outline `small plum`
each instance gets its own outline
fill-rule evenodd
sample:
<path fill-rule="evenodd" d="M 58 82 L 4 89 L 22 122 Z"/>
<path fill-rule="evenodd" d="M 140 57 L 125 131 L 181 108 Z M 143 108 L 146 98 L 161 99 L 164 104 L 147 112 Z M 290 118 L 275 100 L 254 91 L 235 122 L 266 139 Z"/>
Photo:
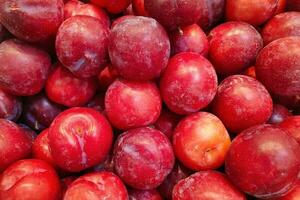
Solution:
<path fill-rule="evenodd" d="M 108 118 L 112 125 L 117 128 L 122 130 L 126 130 L 131 128 L 135 128 L 152 124 L 158 119 L 161 111 L 162 104 L 159 91 L 157 87 L 154 82 L 135 82 L 122 79 L 118 79 L 111 84 L 106 93 L 105 98 L 105 110 Z"/>
<path fill-rule="evenodd" d="M 64 196 L 63 200 L 72 200 L 76 199 L 85 200 L 105 200 L 103 199 L 112 200 L 128 200 L 128 194 L 125 186 L 119 178 L 114 174 L 110 172 L 96 172 L 94 173 L 86 174 L 80 177 L 73 182 L 68 188 Z"/>
<path fill-rule="evenodd" d="M 90 0 L 91 2 L 92 3 L 99 6 L 104 8 L 109 12 L 115 14 L 117 14 L 123 12 L 129 6 L 130 2 L 130 0 Z"/>
<path fill-rule="evenodd" d="M 230 200 L 246 200 L 245 195 L 241 192 L 233 185 L 229 181 L 226 176 L 219 172 L 213 171 L 201 171 L 203 172 L 198 172 L 194 174 L 189 177 L 178 182 L 175 186 L 173 190 L 173 196 L 172 200 L 219 200 L 223 199 Z"/>
<path fill-rule="evenodd" d="M 125 183 L 134 188 L 144 190 L 153 189 L 160 185 L 171 171 L 174 164 L 174 156 L 171 144 L 166 136 L 158 130 L 146 127 L 132 129 L 120 135 L 115 144 L 113 157 L 115 165 L 115 169 L 118 175 Z"/>
<path fill-rule="evenodd" d="M 112 25 L 109 46 L 109 54 L 112 64 L 117 70 L 120 75 L 127 79 L 136 80 L 148 80 L 159 77 L 162 70 L 166 67 L 170 54 L 170 43 L 167 34 L 161 25 L 152 18 L 137 16 L 124 16 Z"/>
<path fill-rule="evenodd" d="M 212 110 L 215 115 L 219 117 L 224 124 L 226 128 L 230 131 L 234 133 L 238 133 L 243 130 L 255 125 L 265 123 L 270 117 L 272 113 L 273 104 L 272 99 L 270 95 L 263 85 L 255 79 L 244 75 L 234 75 L 228 77 L 222 81 L 218 88 L 218 91 L 215 98 L 212 106 Z"/>
<path fill-rule="evenodd" d="M 5 41 L 0 44 L 0 61 L 1 65 L 0 72 L 0 88 L 14 95 L 19 96 L 28 96 L 36 94 L 41 91 L 47 78 L 51 65 L 51 61 L 49 55 L 45 52 L 41 50 L 30 45 L 15 39 L 11 39 Z"/>
<path fill-rule="evenodd" d="M 279 104 L 274 104 L 273 107 L 273 111 L 271 116 L 268 121 L 269 124 L 278 124 L 285 120 L 287 118 L 291 117 L 292 115 L 292 113 L 285 107 Z"/>
<path fill-rule="evenodd" d="M 108 54 L 107 52 L 109 31 L 109 27 L 94 17 L 88 16 L 78 15 L 80 16 L 74 16 L 70 18 L 63 22 L 59 29 L 57 34 L 55 43 L 57 56 L 61 63 L 67 68 L 75 75 L 82 78 L 86 78 L 98 75 L 107 63 Z"/>
<path fill-rule="evenodd" d="M 7 119 L 7 120 L 16 121 L 20 116 L 22 112 L 22 102 L 19 98 L 9 94 L 6 92 L 0 89 L 0 118 Z"/>
<path fill-rule="evenodd" d="M 282 122 L 279 125 L 279 127 L 283 129 L 293 137 L 296 139 L 300 146 L 300 117 L 299 115 L 297 116 L 293 116 L 286 119 Z"/>
<path fill-rule="evenodd" d="M 216 93 L 217 87 L 217 76 L 215 71 L 211 63 L 199 54 L 189 52 L 185 52 L 176 55 L 170 59 L 169 63 L 160 80 L 160 89 L 162 97 L 164 101 L 170 110 L 178 114 L 188 114 L 196 112 L 205 107 L 212 101 Z"/>
<path fill-rule="evenodd" d="M 59 63 L 55 65 L 55 69 L 50 74 L 46 83 L 45 89 L 47 96 L 50 100 L 54 102 L 68 107 L 81 106 L 87 103 L 92 99 L 96 92 L 97 86 L 97 81 L 92 78 L 84 79 L 75 77 L 72 73 L 65 68 Z"/>
<path fill-rule="evenodd" d="M 69 109 L 59 114 L 55 119 L 50 127 L 48 135 L 50 149 L 56 164 L 63 169 L 68 171 L 75 172 L 94 166 L 105 159 L 112 145 L 113 135 L 110 125 L 104 116 L 96 110 L 89 108 L 82 108 L 78 107 Z"/>
<path fill-rule="evenodd" d="M 270 125 L 258 125 L 245 130 L 236 137 L 233 141 L 227 156 L 225 164 L 226 172 L 230 180 L 243 191 L 255 197 L 265 199 L 279 197 L 288 192 L 295 184 L 300 167 L 300 147 L 296 140 L 288 134 L 283 129 Z"/>
<path fill-rule="evenodd" d="M 138 190 L 132 189 L 130 190 L 129 191 L 129 200 L 163 200 L 161 196 L 158 191 L 154 189 L 150 190 Z"/>

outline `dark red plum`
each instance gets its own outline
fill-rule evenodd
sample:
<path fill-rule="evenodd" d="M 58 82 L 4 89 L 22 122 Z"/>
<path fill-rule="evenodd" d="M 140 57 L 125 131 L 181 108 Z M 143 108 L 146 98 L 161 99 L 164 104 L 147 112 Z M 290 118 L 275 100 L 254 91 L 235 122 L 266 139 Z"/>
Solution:
<path fill-rule="evenodd" d="M 173 192 L 173 196 L 172 200 L 219 200 L 223 199 L 230 200 L 246 200 L 245 195 L 241 192 L 233 185 L 231 183 L 227 178 L 227 177 L 219 172 L 213 171 L 201 171 L 203 172 L 198 172 L 192 175 L 191 176 L 180 181 L 175 185 Z"/>
<path fill-rule="evenodd" d="M 96 165 L 105 159 L 112 145 L 113 135 L 111 127 L 105 117 L 99 112 L 90 108 L 81 108 L 77 107 L 66 110 L 57 116 L 50 127 L 48 135 L 50 149 L 56 164 L 63 169 L 72 172 L 77 172 Z"/>
<path fill-rule="evenodd" d="M 185 53 L 181 53 L 176 55 L 170 59 L 169 63 L 160 80 L 160 89 L 162 97 L 164 101 L 170 110 L 178 114 L 188 114 L 199 111 L 208 105 L 213 99 L 216 93 L 217 87 L 217 76 L 215 71 L 211 63 L 199 54 L 187 52 Z"/>
<path fill-rule="evenodd" d="M 257 79 L 261 81 L 269 91 L 275 94 L 283 96 L 295 96 L 300 94 L 300 78 L 299 80 L 300 72 L 300 36 L 295 36 L 291 37 L 287 37 L 276 40 L 268 45 L 262 49 L 257 58 L 255 68 Z"/>
<path fill-rule="evenodd" d="M 280 197 L 289 191 L 295 185 L 300 166 L 300 147 L 294 138 L 287 134 L 284 130 L 271 125 L 258 125 L 245 130 L 234 139 L 231 146 L 225 162 L 226 172 L 230 180 L 243 191 L 255 197 L 266 199 Z"/>
<path fill-rule="evenodd" d="M 208 41 L 206 36 L 202 29 L 196 24 L 194 24 L 189 26 L 178 28 L 178 30 L 172 32 L 170 36 L 171 44 L 171 51 L 172 55 L 177 54 L 183 52 L 194 52 L 199 54 L 203 56 L 207 56 L 209 47 Z"/>
<path fill-rule="evenodd" d="M 14 95 L 21 96 L 28 96 L 36 94 L 41 91 L 47 78 L 51 65 L 51 61 L 49 55 L 45 52 L 32 46 L 18 40 L 14 39 L 10 39 L 5 41 L 0 44 L 0 61 L 1 65 L 0 72 L 0 88 Z"/>
<path fill-rule="evenodd" d="M 18 38 L 27 41 L 31 42 L 35 42 L 42 41 L 47 39 L 51 36 L 55 35 L 59 27 L 63 20 L 63 0 L 2 0 L 0 2 L 0 22 L 14 35 Z"/>
<path fill-rule="evenodd" d="M 174 164 L 174 156 L 171 144 L 166 136 L 158 130 L 146 127 L 133 129 L 121 134 L 115 144 L 114 151 L 114 157 L 115 169 L 118 175 L 125 183 L 134 188 L 144 190 L 153 189 L 160 185 L 171 171 Z"/>
<path fill-rule="evenodd" d="M 132 189 L 130 190 L 129 191 L 129 200 L 163 200 L 161 196 L 158 191 L 154 189 L 150 190 L 138 190 Z"/>
<path fill-rule="evenodd" d="M 16 121 L 20 116 L 22 112 L 22 102 L 19 98 L 9 94 L 6 92 L 0 89 L 0 118 L 7 119 L 7 120 Z"/>
<path fill-rule="evenodd" d="M 74 75 L 60 64 L 57 64 L 51 74 L 50 74 L 46 83 L 45 90 L 48 98 L 52 101 L 59 104 L 69 107 L 80 106 L 84 105 L 90 101 L 96 93 L 97 87 L 97 81 L 92 78 L 84 79 L 75 77 Z"/>
<path fill-rule="evenodd" d="M 237 133 L 252 126 L 265 123 L 271 117 L 273 105 L 271 96 L 263 85 L 255 79 L 247 76 L 241 75 L 234 75 L 228 77 L 222 81 L 218 88 L 218 91 L 214 100 L 212 108 L 214 114 L 218 116 L 224 124 L 227 129 L 232 132 Z"/>
<path fill-rule="evenodd" d="M 285 120 L 286 119 L 292 116 L 292 113 L 285 107 L 279 104 L 274 104 L 273 107 L 273 111 L 271 116 L 268 121 L 269 124 L 278 124 Z"/>
<path fill-rule="evenodd" d="M 162 104 L 159 91 L 155 83 L 150 81 L 146 82 L 135 82 L 122 79 L 118 79 L 111 84 L 106 93 L 105 98 L 105 111 L 109 120 L 112 124 L 115 127 L 122 130 L 126 130 L 131 128 L 135 128 L 152 124 L 158 119 L 161 111 Z"/>
<path fill-rule="evenodd" d="M 283 129 L 287 132 L 293 137 L 296 139 L 300 146 L 300 117 L 298 114 L 297 116 L 293 116 L 286 119 L 282 122 L 279 125 L 279 127 Z"/>
<path fill-rule="evenodd" d="M 241 71 L 255 63 L 255 60 L 259 52 L 263 47 L 263 42 L 262 38 L 255 28 L 248 24 L 243 22 L 227 22 L 216 27 L 210 32 L 209 36 L 209 45 L 210 43 L 209 56 L 210 60 L 214 66 L 218 74 L 223 75 L 230 75 L 235 74 Z"/>
<path fill-rule="evenodd" d="M 46 95 L 42 93 L 34 96 L 27 97 L 24 102 L 23 118 L 24 122 L 32 128 L 39 131 L 49 127 L 52 122 L 57 115 L 64 110 L 64 107 L 53 102 L 49 100 Z"/>
<path fill-rule="evenodd" d="M 270 20 L 264 27 L 262 31 L 262 36 L 264 40 L 264 44 L 266 45 L 273 41 L 277 39 L 286 37 L 291 36 L 300 36 L 300 13 L 298 12 L 286 12 L 277 15 Z"/>
<path fill-rule="evenodd" d="M 144 2 L 146 0 L 132 0 L 132 8 L 135 15 L 140 16 L 149 16 L 149 15 L 145 9 Z"/>
<path fill-rule="evenodd" d="M 63 22 L 58 31 L 56 38 L 56 51 L 58 58 L 63 65 L 68 68 L 71 72 L 77 76 L 82 78 L 86 78 L 98 75 L 102 69 L 106 66 L 107 62 L 107 53 L 109 30 L 108 26 L 97 19 L 93 17 L 89 16 L 84 16 L 80 15 L 69 18 Z"/>
<path fill-rule="evenodd" d="M 130 2 L 130 0 L 90 0 L 91 2 L 92 3 L 99 6 L 104 8 L 109 12 L 115 14 L 117 14 L 123 12 L 129 6 Z"/>
<path fill-rule="evenodd" d="M 161 25 L 153 19 L 139 16 L 125 16 L 112 26 L 109 45 L 109 53 L 112 64 L 117 70 L 120 75 L 127 79 L 136 80 L 148 80 L 159 77 L 162 70 L 166 67 L 170 53 L 170 43 L 167 34 Z"/>
<path fill-rule="evenodd" d="M 293 11 L 300 11 L 300 0 L 287 0 L 287 9 Z"/>

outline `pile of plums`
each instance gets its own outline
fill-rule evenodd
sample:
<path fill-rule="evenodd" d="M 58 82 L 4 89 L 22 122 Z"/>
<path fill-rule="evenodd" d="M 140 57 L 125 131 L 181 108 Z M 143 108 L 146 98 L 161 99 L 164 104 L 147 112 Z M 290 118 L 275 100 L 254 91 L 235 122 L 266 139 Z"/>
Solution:
<path fill-rule="evenodd" d="M 77 0 L 0 0 L 0 200 L 244 200 L 249 199 L 300 200 L 300 0 L 87 0 L 82 2 Z"/>

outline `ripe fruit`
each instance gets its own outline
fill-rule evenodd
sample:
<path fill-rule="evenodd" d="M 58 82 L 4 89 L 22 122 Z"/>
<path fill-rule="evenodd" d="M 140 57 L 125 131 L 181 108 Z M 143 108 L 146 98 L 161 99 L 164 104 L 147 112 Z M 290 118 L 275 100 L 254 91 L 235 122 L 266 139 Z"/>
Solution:
<path fill-rule="evenodd" d="M 288 109 L 283 106 L 279 104 L 274 104 L 273 107 L 273 111 L 271 116 L 268 121 L 268 123 L 273 124 L 278 124 L 285 120 L 286 119 L 292 116 L 292 114 Z"/>
<path fill-rule="evenodd" d="M 293 116 L 286 119 L 282 122 L 279 125 L 279 127 L 283 129 L 293 137 L 295 138 L 300 145 L 300 116 Z"/>
<path fill-rule="evenodd" d="M 19 98 L 9 94 L 0 89 L 0 118 L 6 119 L 9 120 L 14 121 L 18 120 L 22 112 L 22 102 Z"/>
<path fill-rule="evenodd" d="M 135 190 L 131 189 L 133 190 L 129 190 L 129 200 L 163 200 L 161 196 L 158 192 L 158 191 L 154 189 L 152 190 Z"/>
<path fill-rule="evenodd" d="M 178 114 L 188 114 L 196 112 L 205 107 L 211 102 L 215 95 L 217 87 L 217 77 L 214 69 L 210 62 L 200 55 L 195 53 L 185 52 L 187 53 L 181 53 L 176 55 L 170 59 L 168 66 L 162 75 L 160 82 L 160 89 L 162 97 L 164 101 L 170 110 Z"/>
<path fill-rule="evenodd" d="M 102 114 L 93 109 L 87 108 L 80 108 L 78 107 L 69 109 L 59 114 L 55 119 L 50 127 L 48 135 L 50 149 L 56 164 L 63 169 L 68 171 L 75 172 L 94 166 L 105 159 L 112 145 L 113 134 L 110 125 Z"/>

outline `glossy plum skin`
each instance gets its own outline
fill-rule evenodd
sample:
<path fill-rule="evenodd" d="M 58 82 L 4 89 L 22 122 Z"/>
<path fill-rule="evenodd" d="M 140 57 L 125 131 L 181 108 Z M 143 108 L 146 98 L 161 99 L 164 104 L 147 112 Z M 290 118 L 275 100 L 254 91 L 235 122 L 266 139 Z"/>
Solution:
<path fill-rule="evenodd" d="M 170 139 L 172 138 L 173 134 L 173 132 L 181 117 L 178 115 L 170 111 L 166 108 L 164 108 L 161 113 L 159 117 L 156 122 L 155 121 L 154 128 L 155 128 L 163 133 Z"/>
<path fill-rule="evenodd" d="M 287 9 L 293 11 L 300 11 L 300 0 L 287 0 Z"/>
<path fill-rule="evenodd" d="M 101 91 L 106 91 L 109 86 L 119 77 L 117 70 L 111 65 L 108 65 L 100 72 L 97 78 L 98 78 L 99 87 Z"/>
<path fill-rule="evenodd" d="M 211 102 L 214 97 L 216 93 L 217 87 L 217 76 L 215 71 L 211 63 L 199 54 L 187 52 L 185 53 L 181 53 L 176 55 L 169 60 L 169 63 L 160 80 L 160 89 L 162 97 L 164 101 L 170 110 L 178 114 L 189 114 L 197 111 L 207 106 Z"/>
<path fill-rule="evenodd" d="M 27 97 L 24 102 L 23 118 L 24 122 L 32 128 L 39 131 L 49 127 L 52 122 L 57 115 L 64 110 L 64 107 L 53 102 L 49 100 L 45 94 L 40 93 L 40 94 L 33 96 Z"/>
<path fill-rule="evenodd" d="M 255 28 L 248 24 L 243 22 L 228 22 L 220 25 L 216 27 L 210 32 L 209 37 L 210 48 L 209 51 L 209 57 L 216 70 L 218 74 L 223 75 L 230 75 L 235 74 L 241 71 L 255 63 L 255 60 L 259 52 L 263 47 L 263 42 L 262 38 Z"/>
<path fill-rule="evenodd" d="M 201 12 L 200 18 L 197 23 L 198 23 L 201 28 L 206 31 L 209 30 L 222 18 L 225 11 L 225 0 L 204 0 L 204 4 L 201 8 L 200 14 Z"/>
<path fill-rule="evenodd" d="M 206 36 L 202 29 L 196 24 L 195 24 L 188 26 L 184 27 L 172 32 L 170 36 L 171 44 L 171 54 L 174 55 L 183 52 L 194 52 L 199 54 L 203 56 L 207 56 L 209 47 L 208 41 Z"/>
<path fill-rule="evenodd" d="M 293 116 L 286 119 L 282 122 L 279 125 L 279 127 L 283 129 L 293 137 L 296 139 L 300 146 L 300 116 Z"/>
<path fill-rule="evenodd" d="M 114 151 L 114 157 L 115 169 L 118 175 L 125 183 L 134 188 L 144 190 L 155 188 L 160 185 L 171 171 L 174 164 L 174 156 L 171 144 L 166 136 L 158 130 L 146 127 L 141 127 L 143 128 L 132 129 L 120 135 L 115 144 Z"/>
<path fill-rule="evenodd" d="M 177 163 L 175 163 L 174 167 L 170 174 L 166 177 L 162 184 L 158 187 L 158 189 L 161 195 L 167 199 L 170 200 L 172 199 L 172 192 L 175 185 L 181 180 L 188 177 L 191 173 L 191 171 L 190 171 L 181 165 Z"/>
<path fill-rule="evenodd" d="M 236 137 L 233 141 L 226 159 L 225 166 L 227 175 L 231 181 L 243 191 L 253 196 L 260 198 L 273 198 L 282 196 L 292 188 L 297 178 L 300 167 L 300 162 L 299 158 L 300 154 L 300 147 L 294 138 L 287 134 L 284 130 L 271 125 L 258 125 L 245 130 Z"/>
<path fill-rule="evenodd" d="M 285 120 L 286 119 L 292 116 L 292 113 L 285 107 L 279 104 L 274 104 L 273 107 L 273 111 L 271 116 L 268 121 L 269 124 L 278 124 Z"/>
<path fill-rule="evenodd" d="M 250 77 L 242 75 L 234 75 L 228 77 L 222 81 L 218 88 L 218 91 L 214 100 L 212 108 L 213 113 L 221 119 L 227 129 L 233 133 L 237 133 L 252 126 L 264 123 L 269 119 L 272 113 L 273 103 L 270 95 L 263 85 L 256 80 Z"/>
<path fill-rule="evenodd" d="M 300 47 L 300 36 L 293 36 L 279 39 L 271 43 L 262 49 L 257 58 L 255 67 L 257 77 L 265 86 L 269 91 L 275 94 L 285 96 L 292 96 L 300 94 L 300 78 L 299 80 L 300 72 L 300 53 L 299 55 Z"/>
<path fill-rule="evenodd" d="M 132 189 L 130 190 L 129 191 L 129 200 L 163 200 L 161 196 L 158 191 L 154 189 L 150 190 L 136 190 Z"/>
<path fill-rule="evenodd" d="M 68 171 L 75 172 L 94 166 L 105 159 L 112 145 L 113 135 L 110 125 L 104 116 L 96 110 L 89 108 L 81 108 L 77 107 L 66 110 L 57 116 L 50 127 L 48 135 L 50 149 L 56 164 L 63 169 Z"/>
<path fill-rule="evenodd" d="M 64 6 L 64 18 L 65 20 L 73 16 L 82 15 L 84 15 L 94 17 L 98 19 L 107 26 L 109 27 L 110 25 L 110 20 L 108 16 L 104 10 L 94 5 L 90 4 L 86 4 L 80 1 L 76 0 L 69 0 Z"/>
<path fill-rule="evenodd" d="M 58 58 L 63 65 L 68 68 L 71 72 L 77 76 L 82 78 L 86 78 L 98 75 L 105 66 L 107 62 L 107 52 L 109 32 L 109 27 L 97 19 L 93 17 L 89 16 L 84 16 L 80 15 L 69 18 L 63 22 L 58 31 L 56 38 L 56 51 Z"/>
<path fill-rule="evenodd" d="M 75 77 L 74 75 L 60 64 L 57 64 L 54 69 L 49 76 L 45 86 L 45 90 L 47 95 L 50 100 L 56 103 L 69 107 L 80 106 L 85 104 L 90 101 L 95 94 L 97 87 L 97 82 L 93 78 L 83 79 Z"/>
<path fill-rule="evenodd" d="M 248 23 L 254 26 L 258 26 L 262 24 L 271 18 L 276 12 L 279 2 L 278 0 L 250 0 L 252 1 L 246 0 L 227 0 L 226 3 L 226 17 L 228 21 L 243 21 Z"/>
<path fill-rule="evenodd" d="M 196 0 L 198 1 L 190 0 L 164 0 L 160 1 L 154 0 L 145 0 L 144 3 L 145 9 L 148 14 L 159 22 L 165 27 L 170 30 L 173 30 L 180 26 L 185 26 L 190 25 L 195 23 L 200 19 L 201 9 L 204 4 L 204 0 Z"/>
<path fill-rule="evenodd" d="M 7 119 L 7 120 L 16 121 L 20 116 L 22 112 L 22 102 L 19 98 L 9 94 L 6 92 L 0 89 L 0 118 Z"/>
<path fill-rule="evenodd" d="M 18 161 L 7 168 L 0 177 L 0 199 L 11 199 L 34 200 L 59 200 L 61 196 L 61 192 L 60 183 L 59 179 L 54 169 L 50 165 L 43 161 L 35 159 L 29 159 L 27 160 L 22 160 Z"/>
<path fill-rule="evenodd" d="M 20 39 L 31 42 L 36 42 L 48 39 L 48 38 L 56 33 L 58 28 L 63 20 L 63 0 L 21 0 L 23 1 L 15 0 L 0 0 L 0 22 L 14 35 Z"/>
<path fill-rule="evenodd" d="M 130 0 L 90 0 L 91 2 L 92 3 L 104 8 L 109 12 L 115 14 L 120 13 L 126 9 L 129 5 L 130 4 Z"/>
<path fill-rule="evenodd" d="M 5 41 L 0 44 L 0 61 L 1 65 L 0 72 L 0 88 L 14 95 L 19 96 L 28 96 L 36 94 L 42 89 L 47 78 L 51 64 L 51 60 L 47 53 L 43 51 L 18 40 L 14 39 L 10 39 Z"/>
<path fill-rule="evenodd" d="M 219 172 L 213 171 L 201 171 L 203 172 L 198 172 L 194 174 L 189 177 L 178 182 L 175 186 L 173 192 L 173 200 L 218 200 L 222 199 L 231 200 L 246 200 L 246 196 L 242 193 L 233 185 L 230 182 L 226 177 L 226 176 Z"/>
<path fill-rule="evenodd" d="M 40 133 L 34 141 L 32 148 L 33 157 L 37 159 L 42 160 L 54 167 L 58 167 L 57 166 L 55 162 L 51 153 L 51 150 L 49 145 L 49 141 L 48 137 L 49 129 L 46 129 Z"/>
<path fill-rule="evenodd" d="M 264 40 L 264 44 L 266 45 L 273 41 L 277 39 L 286 37 L 291 36 L 300 36 L 300 13 L 298 12 L 286 12 L 277 15 L 272 18 L 264 27 L 262 31 L 262 36 Z"/>
<path fill-rule="evenodd" d="M 105 199 L 118 200 L 128 200 L 128 196 L 127 191 L 125 186 L 119 178 L 114 174 L 110 172 L 95 172 L 97 173 L 92 173 L 84 175 L 75 180 L 68 188 L 64 196 L 63 200 L 72 200 L 76 199 L 85 200 L 101 200 Z"/>
<path fill-rule="evenodd" d="M 272 199 L 273 200 L 298 200 L 300 197 L 300 180 L 297 180 L 297 183 L 296 183 L 294 188 L 285 195 L 283 197 Z"/>
<path fill-rule="evenodd" d="M 130 81 L 123 79 L 118 79 L 111 84 L 106 93 L 105 98 L 105 110 L 108 118 L 112 125 L 118 129 L 125 130 L 138 127 L 145 126 L 152 124 L 158 119 L 162 108 L 162 104 L 158 88 L 154 82 L 136 82 Z"/>
<path fill-rule="evenodd" d="M 159 77 L 162 70 L 166 67 L 170 53 L 170 43 L 167 34 L 161 25 L 152 18 L 137 16 L 127 16 L 120 18 L 112 27 L 109 45 L 109 54 L 112 64 L 117 70 L 120 75 L 127 79 L 143 81 L 141 80 L 148 80 Z"/>
<path fill-rule="evenodd" d="M 173 136 L 173 147 L 176 157 L 187 167 L 195 171 L 216 169 L 222 165 L 225 161 L 225 157 L 229 149 L 231 142 L 229 135 L 225 127 L 221 121 L 217 117 L 212 114 L 205 112 L 199 112 L 188 116 L 181 121 L 180 121 L 175 130 Z"/>
<path fill-rule="evenodd" d="M 0 158 L 1 156 L 0 163 L 0 173 L 4 170 L 11 164 L 18 160 L 28 157 L 31 153 L 32 142 L 32 138 L 21 128 L 18 125 L 11 121 L 4 119 L 0 119 Z"/>

